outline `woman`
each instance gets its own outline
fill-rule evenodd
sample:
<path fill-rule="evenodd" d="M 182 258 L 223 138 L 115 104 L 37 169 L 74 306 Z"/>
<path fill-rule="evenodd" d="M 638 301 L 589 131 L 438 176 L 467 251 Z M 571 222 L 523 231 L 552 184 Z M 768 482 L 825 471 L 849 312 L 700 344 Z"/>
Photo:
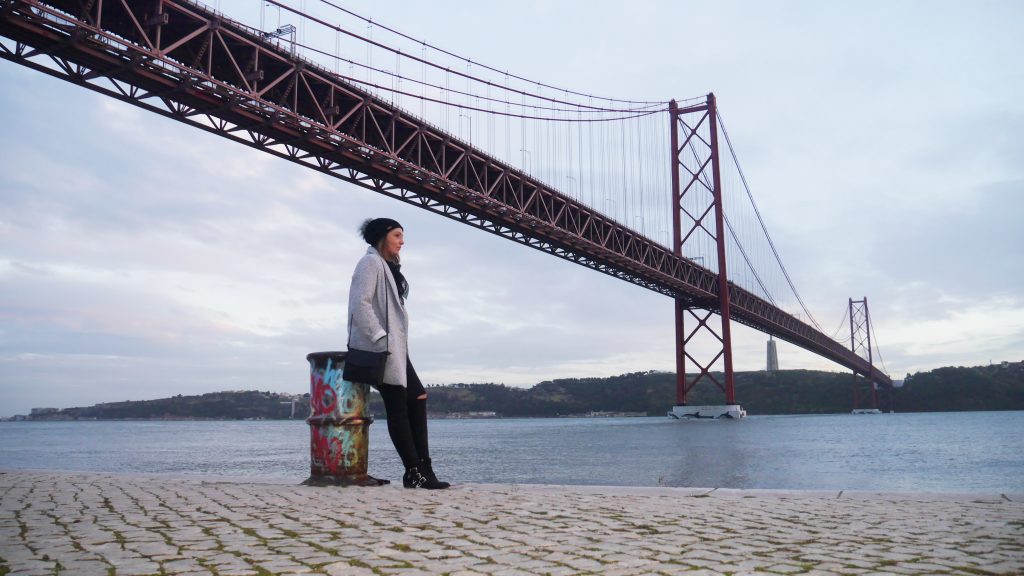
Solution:
<path fill-rule="evenodd" d="M 389 434 L 405 468 L 402 485 L 407 488 L 441 489 L 450 487 L 449 483 L 439 481 L 433 471 L 429 454 L 426 409 L 427 394 L 408 357 L 408 319 L 404 305 L 410 286 L 401 272 L 399 253 L 404 243 L 404 230 L 397 221 L 385 218 L 365 220 L 360 229 L 362 236 L 370 246 L 355 268 L 349 294 L 349 346 L 358 349 L 389 352 L 382 385 L 377 387 L 385 404 Z"/>

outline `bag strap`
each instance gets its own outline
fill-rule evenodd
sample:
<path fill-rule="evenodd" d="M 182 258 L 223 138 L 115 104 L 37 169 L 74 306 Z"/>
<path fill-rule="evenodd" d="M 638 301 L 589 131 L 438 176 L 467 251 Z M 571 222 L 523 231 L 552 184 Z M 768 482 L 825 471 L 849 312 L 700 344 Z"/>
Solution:
<path fill-rule="evenodd" d="M 386 312 L 385 328 L 386 332 L 389 330 L 389 288 L 386 264 L 382 256 L 380 258 L 383 271 L 384 269 L 385 293 L 385 314 Z M 350 315 L 348 326 L 348 341 L 345 347 L 350 348 L 353 317 Z M 386 333 L 386 351 L 389 352 L 390 350 L 389 340 Z"/>

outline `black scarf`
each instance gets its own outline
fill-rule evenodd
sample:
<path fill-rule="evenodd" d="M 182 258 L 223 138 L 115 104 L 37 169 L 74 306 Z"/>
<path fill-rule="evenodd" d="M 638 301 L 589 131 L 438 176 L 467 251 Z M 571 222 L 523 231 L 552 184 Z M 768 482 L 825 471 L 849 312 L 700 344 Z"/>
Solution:
<path fill-rule="evenodd" d="M 409 285 L 403 274 L 401 272 L 401 268 L 400 264 L 385 260 L 396 282 L 399 294 L 403 302 L 407 296 L 409 291 Z"/>

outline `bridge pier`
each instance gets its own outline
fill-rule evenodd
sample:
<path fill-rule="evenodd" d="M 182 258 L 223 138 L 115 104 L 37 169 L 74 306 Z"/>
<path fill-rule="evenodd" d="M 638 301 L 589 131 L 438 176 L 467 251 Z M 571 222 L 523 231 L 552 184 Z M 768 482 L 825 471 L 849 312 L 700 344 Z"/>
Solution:
<path fill-rule="evenodd" d="M 727 405 L 706 405 L 698 406 L 676 405 L 668 412 L 668 416 L 675 419 L 738 419 L 746 417 L 746 410 L 742 408 L 739 404 L 731 404 Z"/>

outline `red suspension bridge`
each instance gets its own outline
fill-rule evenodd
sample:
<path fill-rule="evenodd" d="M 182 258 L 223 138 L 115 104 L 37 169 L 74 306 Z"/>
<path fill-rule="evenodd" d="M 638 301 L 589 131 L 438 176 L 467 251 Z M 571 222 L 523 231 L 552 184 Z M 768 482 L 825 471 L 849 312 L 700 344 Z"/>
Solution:
<path fill-rule="evenodd" d="M 706 379 L 723 389 L 726 405 L 735 405 L 730 323 L 739 322 L 847 367 L 867 382 L 891 388 L 891 378 L 874 366 L 866 300 L 849 303 L 850 340 L 844 344 L 823 330 L 805 308 L 767 232 L 730 142 L 713 94 L 689 100 L 657 102 L 600 97 L 540 83 L 466 59 L 373 22 L 325 0 L 319 3 L 326 15 L 315 15 L 282 2 L 260 0 L 260 26 L 244 24 L 190 0 L 0 0 L 0 57 L 125 102 L 657 292 L 676 300 L 677 405 L 685 405 L 689 389 Z M 786 310 L 787 299 L 804 312 L 800 317 Z M 709 350 L 695 345 L 699 338 L 714 343 Z M 268 6 L 278 23 L 267 24 Z"/>

